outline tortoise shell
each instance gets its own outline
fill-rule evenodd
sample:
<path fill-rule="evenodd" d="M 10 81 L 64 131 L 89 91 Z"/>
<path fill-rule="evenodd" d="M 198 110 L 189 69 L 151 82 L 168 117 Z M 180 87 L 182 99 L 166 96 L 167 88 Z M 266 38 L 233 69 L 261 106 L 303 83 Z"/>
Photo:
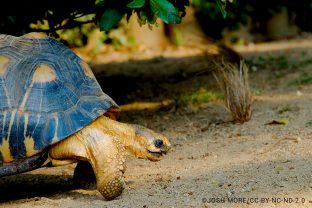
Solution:
<path fill-rule="evenodd" d="M 40 38 L 27 35 L 19 37 L 7 35 L 0 35 L 0 163 L 9 163 L 25 159 L 43 151 L 46 148 L 76 132 L 91 122 L 111 109 L 118 109 L 117 104 L 107 95 L 102 90 L 93 73 L 87 64 L 66 46 L 54 39 L 49 37 L 42 37 Z"/>

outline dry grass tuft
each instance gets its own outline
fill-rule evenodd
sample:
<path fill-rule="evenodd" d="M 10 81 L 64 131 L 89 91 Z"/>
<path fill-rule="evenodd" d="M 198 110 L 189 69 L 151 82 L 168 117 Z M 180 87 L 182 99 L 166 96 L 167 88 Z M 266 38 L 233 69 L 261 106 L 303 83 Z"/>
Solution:
<path fill-rule="evenodd" d="M 251 96 L 248 79 L 248 68 L 242 56 L 240 58 L 239 64 L 233 64 L 232 62 L 224 61 L 223 58 L 220 62 L 214 61 L 215 68 L 214 66 L 213 74 L 221 88 L 224 92 L 225 100 L 227 109 L 231 112 L 234 121 L 241 123 L 248 121 L 251 117 Z"/>

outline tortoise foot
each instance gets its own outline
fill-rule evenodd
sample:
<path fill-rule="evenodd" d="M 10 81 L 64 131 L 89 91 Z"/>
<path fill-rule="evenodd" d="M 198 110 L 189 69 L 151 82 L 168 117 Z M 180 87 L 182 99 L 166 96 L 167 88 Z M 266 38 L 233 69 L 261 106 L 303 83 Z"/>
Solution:
<path fill-rule="evenodd" d="M 98 191 L 102 194 L 105 199 L 110 200 L 111 200 L 121 195 L 125 187 L 125 183 L 123 180 L 123 178 L 122 173 L 118 173 L 120 174 L 116 174 L 113 178 L 111 178 L 108 180 L 100 180 L 97 185 L 98 187 L 97 186 Z"/>

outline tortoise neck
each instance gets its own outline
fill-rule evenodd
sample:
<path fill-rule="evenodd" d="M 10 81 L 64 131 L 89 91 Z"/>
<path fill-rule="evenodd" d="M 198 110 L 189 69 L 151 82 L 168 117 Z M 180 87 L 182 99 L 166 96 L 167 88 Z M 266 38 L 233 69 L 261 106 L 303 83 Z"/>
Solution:
<path fill-rule="evenodd" d="M 105 134 L 108 134 L 118 140 L 126 150 L 128 154 L 137 157 L 141 158 L 145 158 L 145 148 L 143 147 L 147 146 L 146 142 L 144 139 L 137 137 L 136 132 L 136 125 L 128 124 L 116 121 L 109 118 L 105 116 L 101 116 L 93 122 L 93 125 L 97 125 Z"/>
<path fill-rule="evenodd" d="M 128 141 L 130 136 L 131 137 L 134 136 L 135 133 L 132 127 L 129 125 L 125 123 L 119 122 L 115 120 L 109 118 L 105 116 L 102 116 L 97 119 L 93 122 L 95 123 L 108 134 L 110 135 L 118 138 L 118 140 L 124 140 L 127 138 Z"/>

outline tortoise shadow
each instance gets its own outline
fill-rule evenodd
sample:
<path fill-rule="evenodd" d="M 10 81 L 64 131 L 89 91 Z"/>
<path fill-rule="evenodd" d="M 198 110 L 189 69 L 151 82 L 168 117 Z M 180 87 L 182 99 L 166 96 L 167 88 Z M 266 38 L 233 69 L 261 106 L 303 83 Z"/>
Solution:
<path fill-rule="evenodd" d="M 92 197 L 83 193 L 73 192 L 73 190 L 77 189 L 73 182 L 73 175 L 57 175 L 37 174 L 33 174 L 25 173 L 23 174 L 9 176 L 0 178 L 0 202 L 6 202 L 14 200 L 18 200 L 30 198 L 35 198 L 34 201 L 38 197 L 49 197 L 58 198 L 57 195 L 61 195 L 65 194 L 71 198 L 79 198 Z"/>

